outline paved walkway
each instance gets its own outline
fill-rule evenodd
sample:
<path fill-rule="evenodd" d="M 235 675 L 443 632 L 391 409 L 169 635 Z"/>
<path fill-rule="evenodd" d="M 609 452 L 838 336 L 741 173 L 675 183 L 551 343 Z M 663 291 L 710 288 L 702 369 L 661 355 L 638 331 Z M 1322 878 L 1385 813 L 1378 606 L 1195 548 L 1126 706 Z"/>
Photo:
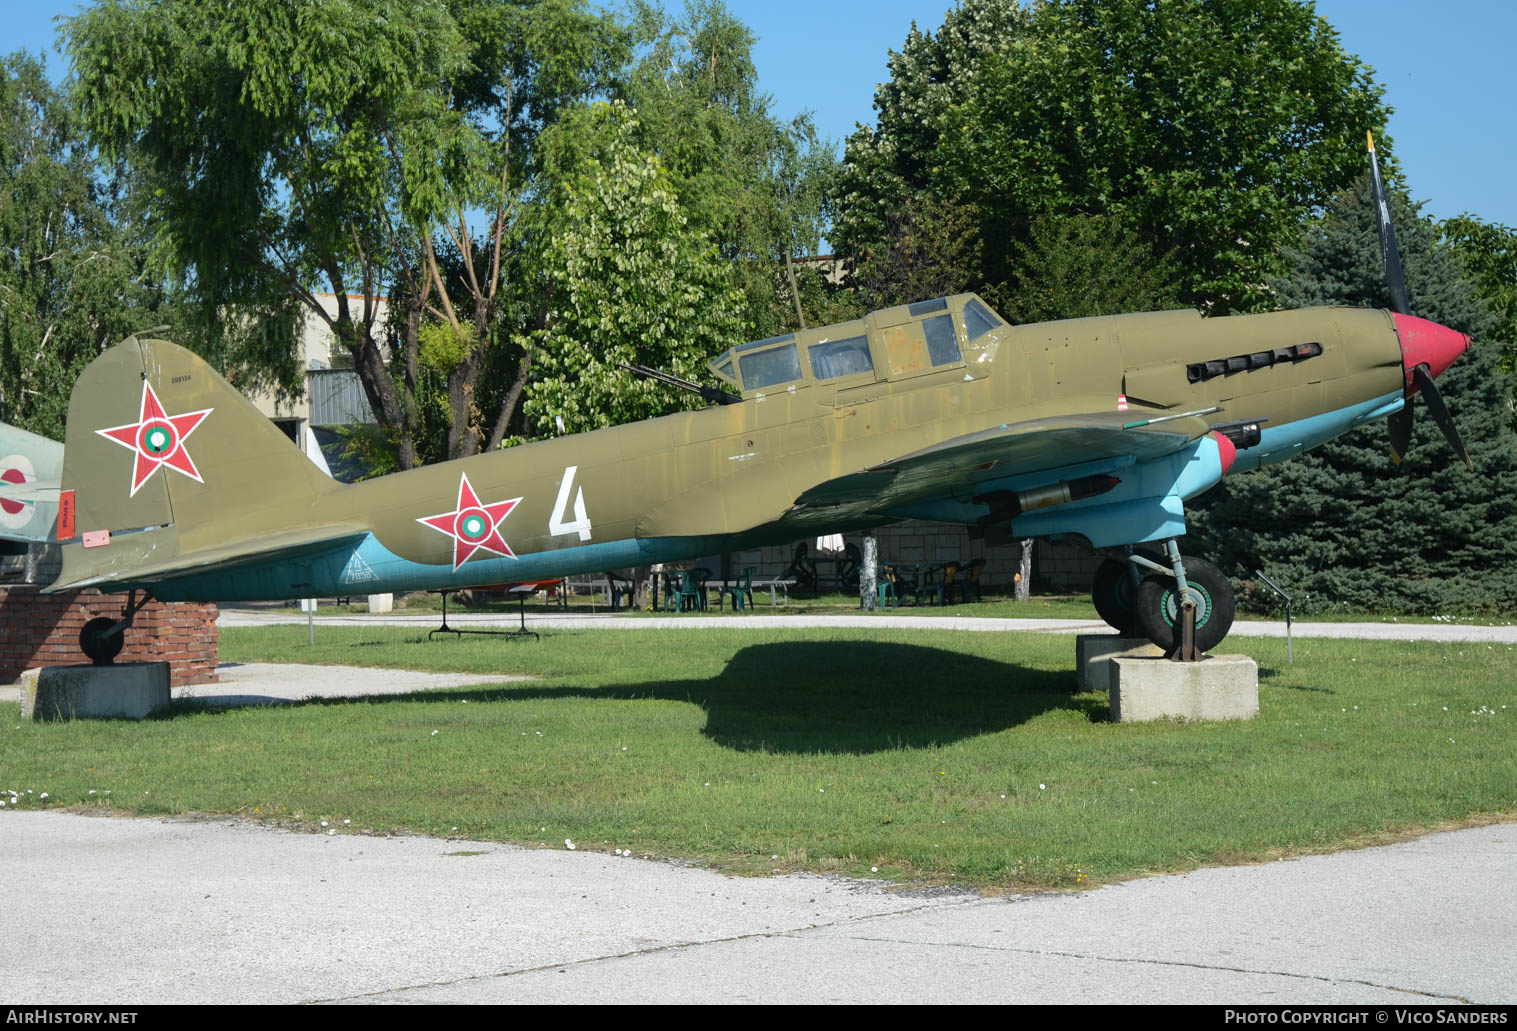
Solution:
<path fill-rule="evenodd" d="M 535 849 L 461 840 L 296 834 L 233 821 L 129 819 L 8 810 L 0 813 L 2 995 L 9 1004 L 396 1002 L 501 1003 L 1173 1003 L 1362 1004 L 1394 1025 L 1396 1006 L 1517 1001 L 1517 894 L 1505 888 L 1517 877 L 1517 826 L 1496 826 L 1434 835 L 1383 848 L 1133 881 L 1086 892 L 988 899 L 956 891 L 897 892 L 882 884 L 808 876 L 734 878 L 670 863 L 589 850 Z"/>
<path fill-rule="evenodd" d="M 537 611 L 527 613 L 528 628 L 647 630 L 674 630 L 765 627 L 878 628 L 882 627 L 980 632 L 1010 631 L 1068 635 L 1112 632 L 1101 620 L 992 618 L 952 615 L 926 616 L 891 613 L 848 615 L 769 615 L 762 612 L 730 616 L 677 616 L 648 617 L 609 613 L 566 613 Z M 1438 623 L 1294 623 L 1291 631 L 1296 638 L 1333 638 L 1517 644 L 1517 626 Z M 438 613 L 394 613 L 388 614 L 316 615 L 317 626 L 366 626 L 385 625 L 435 628 L 441 619 Z M 217 625 L 232 627 L 306 623 L 305 615 L 223 608 Z M 516 627 L 520 616 L 506 613 L 461 613 L 449 611 L 448 624 L 462 628 Z M 1286 637 L 1284 621 L 1235 621 L 1230 635 L 1245 637 Z"/>

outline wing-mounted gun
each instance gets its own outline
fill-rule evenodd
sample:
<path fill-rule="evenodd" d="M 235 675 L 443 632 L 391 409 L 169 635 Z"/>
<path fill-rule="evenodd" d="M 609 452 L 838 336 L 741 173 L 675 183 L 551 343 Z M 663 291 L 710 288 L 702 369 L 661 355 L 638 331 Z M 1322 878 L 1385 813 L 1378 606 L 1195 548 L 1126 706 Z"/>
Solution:
<path fill-rule="evenodd" d="M 712 403 L 723 405 L 735 404 L 741 402 L 742 398 L 721 389 L 707 386 L 680 378 L 662 370 L 640 365 L 632 365 L 618 361 L 617 365 L 642 378 L 649 379 L 668 384 L 698 394 L 705 400 Z"/>

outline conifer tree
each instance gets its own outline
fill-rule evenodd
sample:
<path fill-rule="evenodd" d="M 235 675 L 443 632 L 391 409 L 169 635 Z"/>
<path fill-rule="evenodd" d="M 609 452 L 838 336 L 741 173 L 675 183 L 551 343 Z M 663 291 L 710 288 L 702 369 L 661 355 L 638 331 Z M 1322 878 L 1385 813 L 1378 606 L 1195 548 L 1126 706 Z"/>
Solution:
<path fill-rule="evenodd" d="M 1389 457 L 1387 425 L 1378 421 L 1289 461 L 1227 480 L 1197 501 L 1186 551 L 1209 557 L 1242 584 L 1239 604 L 1263 610 L 1276 600 L 1252 575 L 1260 566 L 1295 595 L 1297 612 L 1347 607 L 1394 612 L 1459 614 L 1517 609 L 1517 440 L 1504 417 L 1509 385 L 1498 364 L 1497 320 L 1479 298 L 1454 248 L 1439 242 L 1438 227 L 1418 213 L 1399 189 L 1391 195 L 1412 312 L 1470 335 L 1473 346 L 1437 380 L 1476 468 L 1472 474 L 1446 443 L 1418 397 L 1413 445 L 1400 468 Z M 1323 219 L 1306 230 L 1288 279 L 1275 284 L 1283 308 L 1323 305 L 1390 307 L 1367 175 L 1357 190 L 1335 196 Z"/>

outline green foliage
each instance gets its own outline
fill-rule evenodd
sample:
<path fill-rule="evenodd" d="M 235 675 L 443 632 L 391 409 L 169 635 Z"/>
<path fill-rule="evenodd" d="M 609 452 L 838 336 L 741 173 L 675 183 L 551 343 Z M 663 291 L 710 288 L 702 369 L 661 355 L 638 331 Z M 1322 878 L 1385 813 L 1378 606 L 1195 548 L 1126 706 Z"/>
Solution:
<path fill-rule="evenodd" d="M 760 92 L 751 55 L 754 36 L 719 0 L 687 0 L 681 14 L 673 16 L 641 0 L 634 4 L 635 30 L 643 45 L 641 57 L 629 70 L 620 94 L 637 113 L 636 145 L 660 159 L 682 210 L 693 228 L 710 234 L 721 260 L 729 264 L 744 301 L 742 336 L 759 339 L 794 327 L 795 307 L 783 282 L 784 258 L 814 255 L 824 229 L 824 191 L 835 164 L 831 145 L 818 140 L 808 114 L 783 124 L 770 113 L 773 98 Z"/>
<path fill-rule="evenodd" d="M 860 300 L 866 310 L 961 292 L 977 287 L 973 271 L 978 267 L 981 250 L 978 212 L 972 208 L 943 200 L 929 192 L 911 193 L 899 210 L 886 213 L 882 218 L 887 234 L 882 242 L 865 250 L 860 257 L 856 275 Z"/>
<path fill-rule="evenodd" d="M 1028 15 L 1018 0 L 967 0 L 948 10 L 937 33 L 920 31 L 914 22 L 901 51 L 888 54 L 889 79 L 877 88 L 874 101 L 878 121 L 874 129 L 860 126 L 846 141 L 843 164 L 831 188 L 835 219 L 830 238 L 837 252 L 859 262 L 891 243 L 899 215 L 919 192 L 936 195 L 938 205 L 951 193 L 937 188 L 936 166 L 943 143 L 942 126 L 946 113 L 968 102 L 981 66 L 991 54 L 1003 52 L 1027 32 Z M 979 263 L 956 272 L 965 281 L 985 282 Z M 894 304 L 918 298 L 904 294 L 891 298 Z"/>
<path fill-rule="evenodd" d="M 215 6 L 188 0 L 105 0 L 66 22 L 75 98 L 84 127 L 107 154 L 129 160 L 145 183 L 142 223 L 164 265 L 177 272 L 205 324 L 229 311 L 270 319 L 293 300 L 327 325 L 346 349 L 403 468 L 425 458 L 425 397 L 418 396 L 422 317 L 447 325 L 452 336 L 432 334 L 426 359 L 443 374 L 450 416 L 443 457 L 458 457 L 500 438 L 510 421 L 526 367 L 519 350 L 487 356 L 493 346 L 534 315 L 535 282 L 513 278 L 534 246 L 516 230 L 523 211 L 542 190 L 533 183 L 537 137 L 566 110 L 604 88 L 629 55 L 627 29 L 579 0 L 348 0 L 252 0 Z M 376 305 L 348 298 L 385 297 L 399 317 L 386 326 Z M 516 386 L 480 391 L 480 376 L 487 367 Z M 337 316 L 327 315 L 314 295 L 320 289 L 337 296 Z M 502 405 L 486 413 L 477 402 L 487 394 Z"/>
<path fill-rule="evenodd" d="M 146 280 L 142 254 L 117 227 L 113 215 L 118 200 L 84 142 L 63 98 L 50 86 L 41 63 L 21 53 L 0 60 L 0 419 L 55 439 L 62 439 L 69 395 L 80 372 L 100 351 L 132 332 L 152 326 L 158 320 L 159 292 Z"/>
<path fill-rule="evenodd" d="M 1417 213 L 1399 190 L 1390 195 L 1414 313 L 1470 334 L 1475 344 L 1437 381 L 1477 469 L 1471 474 L 1451 451 L 1418 398 L 1414 443 L 1400 468 L 1389 459 L 1387 426 L 1375 423 L 1283 463 L 1226 480 L 1199 501 L 1187 550 L 1209 557 L 1237 580 L 1248 581 L 1262 561 L 1266 572 L 1296 594 L 1297 612 L 1344 606 L 1395 612 L 1459 614 L 1517 608 L 1517 441 L 1506 419 L 1510 380 L 1498 369 L 1498 349 L 1489 336 L 1498 324 L 1475 293 L 1454 248 L 1439 243 L 1437 227 Z M 1284 307 L 1330 304 L 1390 306 L 1375 230 L 1374 209 L 1366 174 L 1356 190 L 1335 197 L 1323 221 L 1310 227 L 1292 259 L 1292 275 L 1276 284 Z M 1246 585 L 1239 604 L 1262 608 L 1274 604 L 1266 589 Z"/>
<path fill-rule="evenodd" d="M 1444 221 L 1441 226 L 1443 239 L 1459 253 L 1478 294 L 1485 300 L 1499 321 L 1493 335 L 1500 348 L 1500 368 L 1507 373 L 1517 372 L 1517 230 L 1466 214 Z M 1517 393 L 1511 403 L 1513 423 L 1517 427 Z"/>
<path fill-rule="evenodd" d="M 640 57 L 632 63 L 634 28 L 577 0 L 356 0 L 338 5 L 312 0 L 257 0 L 209 7 L 191 0 L 107 0 L 66 23 L 82 122 L 106 153 L 131 160 L 146 184 L 141 223 L 164 265 L 180 276 L 200 325 L 236 310 L 240 325 L 261 327 L 225 345 L 282 370 L 292 365 L 294 338 L 277 332 L 293 301 L 326 323 L 347 350 L 382 428 L 364 440 L 394 443 L 399 467 L 465 455 L 545 428 L 522 425 L 521 402 L 530 396 L 579 427 L 668 409 L 667 391 L 580 362 L 585 344 L 692 374 L 711 350 L 789 320 L 794 301 L 778 289 L 785 257 L 815 250 L 822 222 L 822 186 L 833 159 L 804 117 L 783 125 L 771 116 L 750 58 L 751 33 L 718 2 L 692 3 L 676 18 L 644 4 L 633 10 Z M 586 100 L 619 94 L 641 109 L 639 118 L 587 115 Z M 348 296 L 388 298 L 391 316 L 385 320 Z M 321 313 L 317 289 L 339 297 L 336 318 Z M 741 317 L 732 319 L 729 276 L 740 293 Z M 450 414 L 439 439 L 434 417 L 440 400 Z"/>
<path fill-rule="evenodd" d="M 1031 221 L 1027 246 L 1014 265 L 1012 280 L 1002 294 L 988 297 L 1004 316 L 1015 322 L 1035 322 L 1129 312 L 1165 310 L 1180 307 L 1180 270 L 1170 255 L 1158 255 L 1114 215 L 1043 215 Z"/>
<path fill-rule="evenodd" d="M 798 263 L 795 268 L 797 287 L 807 326 L 822 326 L 860 318 L 866 312 L 857 289 L 831 281 L 821 268 Z"/>
<path fill-rule="evenodd" d="M 75 70 L 74 93 L 83 123 L 109 156 L 133 158 L 149 177 L 155 199 L 146 214 L 167 260 L 194 275 L 197 294 L 215 305 L 242 297 L 270 265 L 274 247 L 293 252 L 292 272 L 304 278 L 328 263 L 353 261 L 364 235 L 374 232 L 392 198 L 416 225 L 447 214 L 455 199 L 479 200 L 485 180 L 479 136 L 436 104 L 448 76 L 464 69 L 469 52 L 442 3 L 367 0 L 337 6 L 308 0 L 217 5 L 108 0 L 71 18 L 65 30 Z M 386 140 L 407 142 L 401 179 L 379 153 Z"/>
<path fill-rule="evenodd" d="M 525 406 L 531 435 L 552 435 L 558 415 L 571 433 L 667 413 L 696 403 L 696 397 L 634 376 L 616 363 L 651 365 L 691 380 L 702 377 L 708 357 L 741 338 L 741 298 L 706 234 L 688 225 L 661 161 L 637 148 L 638 124 L 629 109 L 618 101 L 575 113 L 551 132 L 573 137 L 572 146 L 549 141 L 544 152 L 570 163 L 549 169 L 553 192 L 541 209 L 544 246 L 540 270 L 552 301 L 548 317 L 530 341 L 535 367 Z"/>
<path fill-rule="evenodd" d="M 1172 252 L 1183 273 L 1184 299 L 1219 310 L 1248 310 L 1270 302 L 1267 279 L 1283 267 L 1281 254 L 1294 240 L 1300 219 L 1352 182 L 1363 165 L 1362 132 L 1384 123 L 1381 91 L 1357 59 L 1343 52 L 1332 29 L 1299 0 L 1050 0 L 1024 12 L 1010 0 L 980 0 L 951 11 L 937 37 L 913 31 L 902 53 L 891 57 L 892 80 L 876 94 L 879 124 L 849 139 L 835 239 L 850 257 L 883 239 L 886 218 L 912 191 L 929 190 L 973 206 L 981 212 L 982 264 L 969 277 L 993 285 L 1013 280 L 1038 214 L 1106 213 L 1118 216 L 1159 253 Z"/>
<path fill-rule="evenodd" d="M 465 360 L 475 347 L 475 328 L 469 324 L 455 326 L 444 321 L 431 321 L 422 325 L 418 331 L 419 345 L 418 359 L 425 367 L 443 374 Z"/>

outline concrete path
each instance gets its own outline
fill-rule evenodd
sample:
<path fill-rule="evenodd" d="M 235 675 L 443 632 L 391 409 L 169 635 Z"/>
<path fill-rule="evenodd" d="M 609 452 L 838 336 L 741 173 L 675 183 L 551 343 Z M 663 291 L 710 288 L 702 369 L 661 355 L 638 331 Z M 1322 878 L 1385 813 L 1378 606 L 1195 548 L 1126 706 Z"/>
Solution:
<path fill-rule="evenodd" d="M 404 694 L 417 691 L 527 680 L 532 677 L 514 675 L 444 674 L 385 669 L 294 664 L 248 663 L 222 663 L 217 666 L 218 682 L 177 688 L 173 692 L 175 698 L 199 699 L 213 705 L 230 706 L 296 701 L 312 697 L 352 697 L 389 694 Z"/>
<path fill-rule="evenodd" d="M 1112 632 L 1101 620 L 987 618 L 983 617 L 905 615 L 893 612 L 868 615 L 768 615 L 760 611 L 744 615 L 643 617 L 606 613 L 528 612 L 527 627 L 541 629 L 685 630 L 693 629 L 779 627 L 949 629 L 976 632 L 1011 631 L 1067 635 Z M 1295 623 L 1291 626 L 1294 637 L 1501 643 L 1517 644 L 1517 625 L 1432 623 Z M 436 613 L 316 615 L 316 626 L 391 626 L 436 628 L 440 618 Z M 217 621 L 221 628 L 306 623 L 304 615 L 223 608 Z M 448 624 L 464 628 L 518 627 L 519 615 L 503 613 L 450 613 Z M 1286 637 L 1285 622 L 1241 620 L 1233 624 L 1231 635 L 1249 637 Z"/>
<path fill-rule="evenodd" d="M 280 703 L 316 697 L 357 697 L 370 695 L 403 694 L 418 691 L 533 679 L 523 675 L 447 674 L 373 668 L 293 664 L 245 663 L 222 663 L 217 666 L 218 682 L 177 687 L 172 691 L 174 699 L 197 699 L 216 706 L 239 706 Z M 0 686 L 0 702 L 18 703 L 22 698 L 19 686 Z"/>
<path fill-rule="evenodd" d="M 896 892 L 884 885 L 805 876 L 742 879 L 603 851 L 523 848 L 457 840 L 297 834 L 230 821 L 124 819 L 8 809 L 1 813 L 0 974 L 6 1003 L 459 1002 L 463 1003 L 826 1002 L 861 1003 L 1340 1003 L 1381 1008 L 1459 1002 L 1511 1003 L 1517 996 L 1517 894 L 1506 888 L 1517 875 L 1517 826 L 1497 826 L 1433 835 L 1391 847 L 1134 881 L 1083 893 L 992 899 L 952 891 Z"/>

